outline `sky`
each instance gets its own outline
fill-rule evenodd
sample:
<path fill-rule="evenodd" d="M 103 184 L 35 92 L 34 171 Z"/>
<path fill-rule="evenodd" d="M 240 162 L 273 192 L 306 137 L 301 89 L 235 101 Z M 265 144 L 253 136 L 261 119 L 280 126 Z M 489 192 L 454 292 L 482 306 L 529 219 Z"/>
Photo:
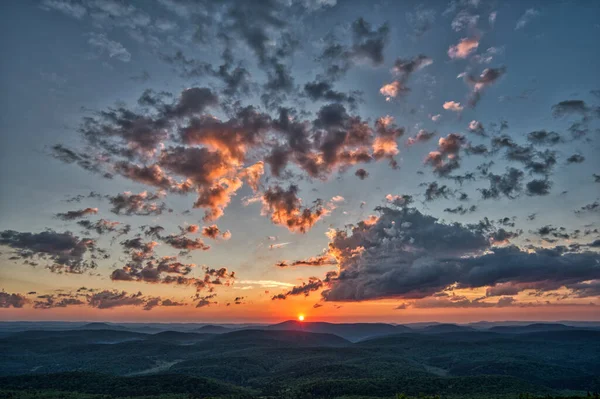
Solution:
<path fill-rule="evenodd" d="M 30 0 L 0 3 L 0 44 L 4 55 L 0 73 L 0 320 L 69 320 L 229 322 L 278 322 L 304 314 L 307 321 L 464 322 L 483 320 L 600 320 L 600 159 L 599 2 L 570 0 L 506 2 L 488 0 L 416 1 L 286 0 L 165 0 L 143 1 L 95 0 Z"/>

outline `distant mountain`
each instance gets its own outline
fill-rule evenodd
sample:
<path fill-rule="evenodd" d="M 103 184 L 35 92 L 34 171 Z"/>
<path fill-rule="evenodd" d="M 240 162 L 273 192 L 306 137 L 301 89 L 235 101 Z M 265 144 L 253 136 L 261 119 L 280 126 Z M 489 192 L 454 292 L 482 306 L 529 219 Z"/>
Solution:
<path fill-rule="evenodd" d="M 270 330 L 278 330 L 301 331 L 317 333 L 324 333 L 333 334 L 354 342 L 365 339 L 407 332 L 414 332 L 410 328 L 400 325 L 394 325 L 382 323 L 341 323 L 311 322 L 302 322 L 291 320 L 266 327 Z"/>
<path fill-rule="evenodd" d="M 422 328 L 419 332 L 428 333 L 447 333 L 466 332 L 470 332 L 477 331 L 471 327 L 454 324 L 435 324 L 437 325 L 432 325 Z"/>
<path fill-rule="evenodd" d="M 493 327 L 488 330 L 489 331 L 500 333 L 518 334 L 527 333 L 550 331 L 565 331 L 581 329 L 581 328 L 574 327 L 556 323 L 536 323 L 523 326 L 522 325 L 512 326 L 497 326 Z"/>
<path fill-rule="evenodd" d="M 282 346 L 282 344 L 286 346 L 345 346 L 351 343 L 345 339 L 333 334 L 317 333 L 290 330 L 284 331 L 257 330 L 249 329 L 247 330 L 241 330 L 217 335 L 213 338 L 207 341 L 206 344 L 214 345 L 225 344 L 229 346 L 234 345 L 243 348 L 249 346 Z"/>
<path fill-rule="evenodd" d="M 91 322 L 79 327 L 79 329 L 90 330 L 110 330 L 129 331 L 129 329 L 125 327 L 118 325 L 101 322 Z"/>
<path fill-rule="evenodd" d="M 234 329 L 226 327 L 215 325 L 206 325 L 194 330 L 201 333 L 203 333 L 220 334 L 230 332 L 234 330 Z"/>

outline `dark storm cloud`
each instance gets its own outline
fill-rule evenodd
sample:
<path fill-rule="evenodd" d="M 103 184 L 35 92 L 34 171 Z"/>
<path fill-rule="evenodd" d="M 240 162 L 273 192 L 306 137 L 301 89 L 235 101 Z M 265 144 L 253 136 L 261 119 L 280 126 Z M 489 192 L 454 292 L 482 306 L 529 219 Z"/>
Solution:
<path fill-rule="evenodd" d="M 98 208 L 85 208 L 85 209 L 70 211 L 63 213 L 58 213 L 54 216 L 62 220 L 68 221 L 84 217 L 88 215 L 95 214 L 99 213 L 98 212 Z"/>
<path fill-rule="evenodd" d="M 71 273 L 82 273 L 89 269 L 96 268 L 96 261 L 86 259 L 86 254 L 96 252 L 95 241 L 90 239 L 81 239 L 69 232 L 60 233 L 50 230 L 39 233 L 23 233 L 10 230 L 0 231 L 0 245 L 7 246 L 16 250 L 15 254 L 18 258 L 25 259 L 38 258 L 52 262 L 47 266 L 51 271 Z"/>
<path fill-rule="evenodd" d="M 8 293 L 0 290 L 0 308 L 11 308 L 9 307 L 17 308 L 21 308 L 30 301 L 24 296 L 20 294 L 16 293 Z"/>
<path fill-rule="evenodd" d="M 596 279 L 600 274 L 600 255 L 594 252 L 568 252 L 559 247 L 546 249 L 533 247 L 528 252 L 514 246 L 502 247 L 491 247 L 490 240 L 497 231 L 492 229 L 492 236 L 477 227 L 458 223 L 444 224 L 432 217 L 424 215 L 415 209 L 402 209 L 380 208 L 381 215 L 375 224 L 353 226 L 351 232 L 339 231 L 331 237 L 330 252 L 337 258 L 340 269 L 340 276 L 329 279 L 328 288 L 323 293 L 324 299 L 330 301 L 358 301 L 391 297 L 414 298 L 426 298 L 451 286 L 458 288 L 492 287 L 508 282 L 515 284 L 528 284 L 552 282 L 556 287 Z"/>

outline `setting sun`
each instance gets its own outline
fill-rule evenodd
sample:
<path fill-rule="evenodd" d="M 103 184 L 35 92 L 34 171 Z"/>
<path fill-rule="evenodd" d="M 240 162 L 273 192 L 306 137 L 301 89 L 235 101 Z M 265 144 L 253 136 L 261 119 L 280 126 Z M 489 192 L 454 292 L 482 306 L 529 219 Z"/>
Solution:
<path fill-rule="evenodd" d="M 305 317 L 305 316 L 301 314 L 298 316 L 298 320 L 300 321 L 304 321 Z"/>

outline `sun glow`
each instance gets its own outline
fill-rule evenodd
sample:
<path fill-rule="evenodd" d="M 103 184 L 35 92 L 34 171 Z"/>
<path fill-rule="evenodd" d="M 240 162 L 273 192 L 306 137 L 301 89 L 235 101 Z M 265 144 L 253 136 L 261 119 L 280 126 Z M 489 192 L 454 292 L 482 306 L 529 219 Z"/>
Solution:
<path fill-rule="evenodd" d="M 301 315 L 298 315 L 298 320 L 302 322 L 303 320 L 304 322 L 305 316 L 303 314 L 299 314 Z"/>

